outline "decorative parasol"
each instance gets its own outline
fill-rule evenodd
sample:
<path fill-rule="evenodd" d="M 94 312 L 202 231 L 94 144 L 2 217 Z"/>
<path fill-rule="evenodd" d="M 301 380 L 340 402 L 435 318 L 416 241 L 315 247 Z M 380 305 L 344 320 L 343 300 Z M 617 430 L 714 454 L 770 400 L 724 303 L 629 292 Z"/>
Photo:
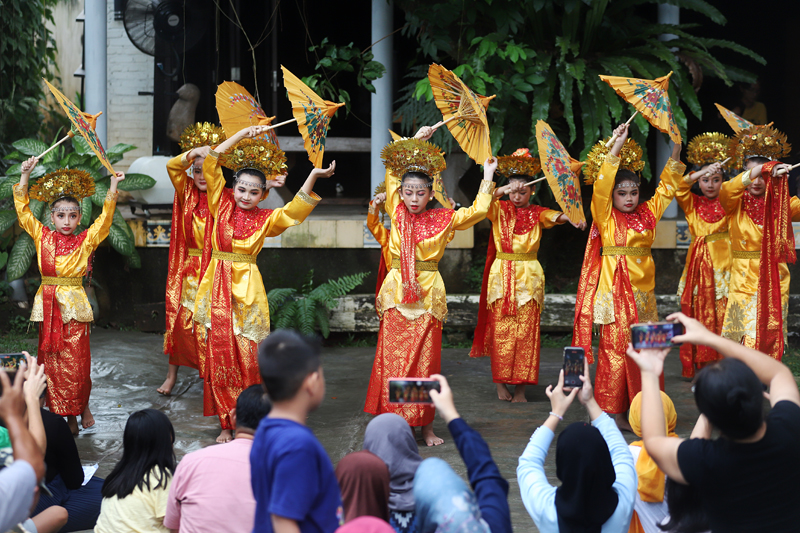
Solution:
<path fill-rule="evenodd" d="M 259 104 L 245 88 L 234 82 L 224 82 L 218 86 L 216 94 L 216 107 L 225 135 L 229 138 L 239 131 L 249 126 L 270 126 L 275 117 L 268 117 Z M 279 143 L 274 131 L 270 129 L 254 138 L 267 141 L 279 147 Z"/>
<path fill-rule="evenodd" d="M 714 103 L 724 119 L 733 130 L 736 133 L 753 126 L 754 124 L 746 120 L 724 107 L 717 103 Z"/>
<path fill-rule="evenodd" d="M 87 122 L 86 118 L 87 114 L 82 112 L 57 89 L 46 80 L 44 80 L 56 99 L 65 111 L 76 131 L 84 137 L 105 168 L 113 175 L 115 172 L 93 128 L 96 123 L 96 119 L 98 115 L 87 115 L 90 117 L 94 117 L 94 121 Z"/>
<path fill-rule="evenodd" d="M 304 145 L 310 161 L 317 168 L 321 168 L 325 145 L 325 141 L 331 118 L 339 107 L 346 105 L 342 103 L 337 103 L 325 100 L 320 97 L 298 78 L 283 66 L 281 66 L 284 76 L 284 85 L 287 90 L 287 94 L 292 106 L 293 114 L 295 118 L 275 125 L 271 129 L 297 120 L 299 131 L 304 140 Z"/>
<path fill-rule="evenodd" d="M 582 164 L 571 157 L 563 145 L 546 122 L 539 120 L 536 126 L 536 134 L 540 160 L 548 182 L 556 200 L 570 220 L 575 223 L 586 221 L 582 204 L 579 178 L 576 171 L 579 171 Z"/>
<path fill-rule="evenodd" d="M 452 72 L 437 64 L 433 64 L 429 67 L 428 76 L 437 107 L 442 112 L 444 120 L 433 126 L 434 129 L 446 125 L 463 150 L 478 164 L 482 165 L 492 154 L 486 110 L 489 102 L 495 96 L 487 97 L 474 93 L 461 79 Z"/>
<path fill-rule="evenodd" d="M 67 134 L 67 135 L 41 153 L 36 159 L 40 159 L 67 140 L 74 137 L 78 132 L 73 124 Z M 85 121 L 87 121 L 91 129 L 95 131 L 97 119 L 103 112 L 93 114 L 82 112 L 81 113 Z"/>
<path fill-rule="evenodd" d="M 637 113 L 641 113 L 653 127 L 669 135 L 670 139 L 677 144 L 681 143 L 682 139 L 674 120 L 668 94 L 669 80 L 672 70 L 668 75 L 652 80 L 599 75 L 600 79 L 606 82 L 621 97 L 636 108 L 636 112 L 626 124 L 630 123 Z M 617 137 L 613 136 L 608 142 L 609 148 L 614 142 Z"/>

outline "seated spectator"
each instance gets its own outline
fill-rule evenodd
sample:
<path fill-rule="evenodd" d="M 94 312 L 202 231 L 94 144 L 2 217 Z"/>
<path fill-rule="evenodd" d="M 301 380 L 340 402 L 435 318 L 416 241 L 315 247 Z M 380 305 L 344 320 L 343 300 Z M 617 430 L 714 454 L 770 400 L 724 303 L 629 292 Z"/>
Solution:
<path fill-rule="evenodd" d="M 370 516 L 378 518 L 384 521 L 388 521 L 388 504 L 390 493 L 390 478 L 388 468 L 380 458 L 368 451 L 362 450 L 345 455 L 335 467 L 335 472 L 340 488 L 344 509 L 344 518 L 345 524 L 360 516 Z"/>
<path fill-rule="evenodd" d="M 336 533 L 393 533 L 393 528 L 383 520 L 372 516 L 360 516 L 348 522 L 336 530 Z"/>
<path fill-rule="evenodd" d="M 436 408 L 436 412 L 445 420 L 461 457 L 467 468 L 467 474 L 480 510 L 479 515 L 488 525 L 492 533 L 511 533 L 512 529 L 508 501 L 508 484 L 501 474 L 492 457 L 488 446 L 479 433 L 470 427 L 460 416 L 455 408 L 452 391 L 445 376 L 436 374 L 432 376 L 440 382 L 440 391 L 432 390 L 430 394 Z M 420 487 L 419 481 L 421 474 L 418 468 L 414 484 L 414 494 L 419 506 L 423 505 L 418 498 Z M 428 518 L 420 520 L 421 531 L 427 531 L 430 524 L 430 512 Z M 447 507 L 446 496 L 442 492 L 438 505 Z M 449 481 L 449 486 L 455 489 L 457 483 Z M 444 517 L 440 516 L 435 522 L 441 524 Z M 450 519 L 449 524 L 458 523 L 458 520 Z M 431 488 L 438 488 L 435 483 L 430 483 Z M 448 466 L 449 472 L 455 474 Z M 424 506 L 429 509 L 427 502 Z"/>
<path fill-rule="evenodd" d="M 704 367 L 697 377 L 694 394 L 698 409 L 721 434 L 719 439 L 679 439 L 666 437 L 662 404 L 658 399 L 658 383 L 668 349 L 635 351 L 630 346 L 627 353 L 639 364 L 642 375 L 642 432 L 645 446 L 661 470 L 674 481 L 692 486 L 699 496 L 713 532 L 765 531 L 774 532 L 796 531 L 800 522 L 800 507 L 787 495 L 800 472 L 800 459 L 796 452 L 800 439 L 800 392 L 791 371 L 784 365 L 768 356 L 710 332 L 697 321 L 678 312 L 666 318 L 684 324 L 685 334 L 673 338 L 673 342 L 704 345 L 723 355 L 724 359 Z M 769 386 L 771 409 L 765 420 L 763 413 L 763 384 Z"/>
<path fill-rule="evenodd" d="M 174 429 L 168 417 L 160 411 L 153 409 L 146 409 L 132 413 L 127 422 L 123 436 L 123 456 L 103 483 L 101 511 L 94 529 L 95 533 L 137 533 L 170 531 L 163 525 L 171 479 L 175 469 L 174 438 Z"/>
<path fill-rule="evenodd" d="M 492 533 L 486 521 L 481 518 L 481 511 L 474 493 L 443 459 L 432 457 L 423 461 L 417 469 L 414 479 L 414 492 L 418 529 L 419 533 L 436 533 L 467 531 L 471 533 Z"/>
<path fill-rule="evenodd" d="M 709 531 L 708 516 L 702 506 L 699 495 L 693 486 L 678 483 L 667 477 L 665 488 L 669 514 L 659 526 L 659 530 L 671 533 L 705 533 Z"/>
<path fill-rule="evenodd" d="M 389 516 L 389 523 L 397 533 L 412 533 L 418 531 L 414 508 L 413 481 L 417 468 L 422 461 L 413 431 L 404 418 L 394 413 L 385 413 L 377 416 L 368 423 L 364 438 L 364 449 L 378 456 L 388 467 L 390 477 Z"/>
<path fill-rule="evenodd" d="M 593 531 L 605 533 L 618 533 L 626 530 L 630 524 L 636 488 L 636 473 L 628 447 L 613 419 L 601 411 L 594 398 L 587 361 L 584 366 L 583 385 L 564 395 L 564 377 L 562 369 L 556 387 L 548 386 L 546 393 L 551 402 L 551 412 L 544 424 L 535 431 L 519 460 L 517 475 L 523 503 L 541 533 L 559 532 L 563 533 Z M 556 452 L 556 474 L 561 483 L 559 488 L 550 485 L 544 470 L 544 462 L 557 427 L 576 395 L 587 410 L 592 424 L 576 422 L 564 429 L 559 436 Z"/>
<path fill-rule="evenodd" d="M 261 385 L 253 385 L 244 390 L 239 396 L 235 407 L 230 414 L 236 437 L 227 443 L 212 446 L 187 454 L 177 466 L 170 488 L 164 524 L 167 528 L 185 533 L 249 532 L 253 528 L 256 503 L 252 493 L 250 475 L 250 454 L 254 435 L 260 422 L 270 412 L 270 404 Z"/>
<path fill-rule="evenodd" d="M 320 345 L 290 330 L 280 330 L 273 333 L 262 342 L 259 348 L 259 366 L 263 385 L 273 404 L 270 414 L 259 423 L 250 456 L 252 489 L 257 504 L 253 533 L 268 532 L 333 533 L 343 522 L 342 502 L 333 466 L 325 450 L 305 423 L 309 413 L 321 406 L 325 393 L 325 382 L 320 360 Z"/>

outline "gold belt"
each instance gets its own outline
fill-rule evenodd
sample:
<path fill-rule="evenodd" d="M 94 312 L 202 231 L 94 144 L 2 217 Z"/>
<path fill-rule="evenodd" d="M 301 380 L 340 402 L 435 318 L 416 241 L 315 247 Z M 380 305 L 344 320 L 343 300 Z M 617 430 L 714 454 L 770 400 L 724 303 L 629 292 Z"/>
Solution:
<path fill-rule="evenodd" d="M 211 257 L 220 260 L 256 264 L 256 255 L 252 255 L 235 253 L 213 250 L 211 256 Z"/>
<path fill-rule="evenodd" d="M 527 253 L 514 253 L 496 252 L 496 259 L 506 260 L 511 261 L 533 261 L 537 260 L 537 252 Z"/>
<path fill-rule="evenodd" d="M 759 259 L 761 255 L 761 251 L 748 251 L 732 250 L 732 257 L 738 259 Z"/>
<path fill-rule="evenodd" d="M 194 248 L 188 248 L 188 256 L 191 257 L 202 257 L 202 253 L 203 251 L 202 249 Z"/>
<path fill-rule="evenodd" d="M 718 233 L 712 234 L 705 236 L 704 240 L 707 244 L 708 243 L 720 240 L 725 240 L 729 238 L 729 233 L 727 232 L 722 232 Z"/>
<path fill-rule="evenodd" d="M 601 254 L 603 256 L 651 256 L 651 249 L 648 247 L 633 247 L 611 246 L 602 247 Z"/>
<path fill-rule="evenodd" d="M 415 261 L 415 271 L 438 271 L 438 262 L 432 261 Z M 401 262 L 399 258 L 393 258 L 391 266 L 392 269 L 401 269 Z"/>
<path fill-rule="evenodd" d="M 66 286 L 82 286 L 83 282 L 83 277 L 58 277 L 42 276 L 41 283 L 43 285 Z"/>

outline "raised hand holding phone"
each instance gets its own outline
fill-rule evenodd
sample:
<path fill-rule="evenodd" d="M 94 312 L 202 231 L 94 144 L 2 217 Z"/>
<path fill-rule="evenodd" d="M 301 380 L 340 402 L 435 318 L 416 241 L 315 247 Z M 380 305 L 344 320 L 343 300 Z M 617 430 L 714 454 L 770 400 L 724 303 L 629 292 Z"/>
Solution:
<path fill-rule="evenodd" d="M 582 384 L 580 377 L 584 372 L 585 353 L 583 348 L 579 347 L 564 347 L 564 361 L 563 365 L 564 379 L 564 390 L 568 391 L 574 388 L 581 388 Z"/>

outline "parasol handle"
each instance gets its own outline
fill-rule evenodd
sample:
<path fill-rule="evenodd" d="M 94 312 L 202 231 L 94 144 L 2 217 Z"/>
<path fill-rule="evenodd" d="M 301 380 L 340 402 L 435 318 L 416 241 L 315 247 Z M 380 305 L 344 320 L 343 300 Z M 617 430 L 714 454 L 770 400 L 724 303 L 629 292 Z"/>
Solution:
<path fill-rule="evenodd" d="M 615 133 L 609 140 L 606 144 L 606 148 L 611 148 L 611 147 L 617 139 L 617 135 Z M 635 112 L 625 124 L 626 125 L 630 125 L 630 124 L 640 111 L 636 110 Z"/>
<path fill-rule="evenodd" d="M 524 184 L 524 186 L 529 186 L 545 180 L 547 179 L 546 176 L 545 177 L 539 178 L 531 181 Z"/>
<path fill-rule="evenodd" d="M 777 171 L 775 175 L 778 176 L 786 174 L 787 172 L 782 168 Z M 800 163 L 790 166 L 788 170 L 792 170 L 800 166 Z"/>
<path fill-rule="evenodd" d="M 48 153 L 73 136 L 75 135 L 73 134 L 68 134 L 46 150 L 36 158 L 41 160 L 41 158 L 42 158 Z"/>
<path fill-rule="evenodd" d="M 461 118 L 461 114 L 456 114 L 445 120 L 439 122 L 433 126 L 432 127 L 433 131 L 453 120 L 457 118 Z"/>
<path fill-rule="evenodd" d="M 298 119 L 294 118 L 283 122 L 266 127 L 264 131 L 267 131 L 278 127 L 284 125 L 294 122 L 298 121 L 296 120 Z"/>
<path fill-rule="evenodd" d="M 711 169 L 706 169 L 706 170 L 694 172 L 689 177 L 689 179 L 693 181 L 708 174 L 710 170 Z M 731 157 L 729 157 L 719 163 L 724 166 L 729 160 L 730 162 Z"/>

